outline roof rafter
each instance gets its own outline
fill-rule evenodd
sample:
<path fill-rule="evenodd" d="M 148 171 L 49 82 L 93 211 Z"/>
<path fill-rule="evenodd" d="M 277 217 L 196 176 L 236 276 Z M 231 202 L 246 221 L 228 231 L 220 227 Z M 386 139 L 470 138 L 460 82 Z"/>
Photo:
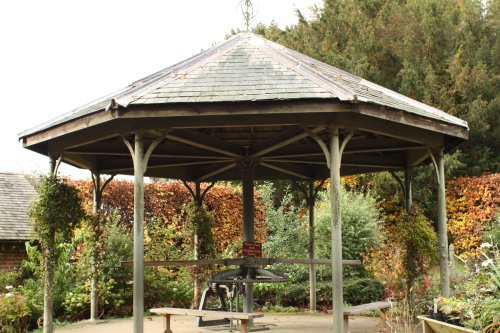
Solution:
<path fill-rule="evenodd" d="M 291 144 L 305 138 L 309 136 L 309 133 L 300 128 L 292 128 L 292 129 L 282 133 L 272 138 L 261 144 L 257 145 L 253 147 L 254 153 L 250 155 L 251 158 L 260 157 L 265 155 L 270 152 L 274 151 L 283 147 Z M 317 127 L 310 130 L 311 132 L 316 133 L 322 131 L 325 127 Z"/>
<path fill-rule="evenodd" d="M 291 164 L 287 164 L 283 167 L 272 164 L 265 162 L 261 162 L 260 165 L 264 167 L 268 168 L 296 177 L 306 180 L 310 180 L 313 178 L 312 177 L 308 175 L 308 173 L 307 169 L 301 168 L 297 166 Z"/>
<path fill-rule="evenodd" d="M 184 143 L 195 147 L 204 149 L 222 154 L 228 156 L 235 158 L 240 158 L 244 156 L 244 154 L 240 146 L 236 145 L 220 140 L 214 138 L 209 136 L 198 133 L 194 131 L 183 129 L 176 129 L 166 135 L 167 139 L 178 142 Z"/>

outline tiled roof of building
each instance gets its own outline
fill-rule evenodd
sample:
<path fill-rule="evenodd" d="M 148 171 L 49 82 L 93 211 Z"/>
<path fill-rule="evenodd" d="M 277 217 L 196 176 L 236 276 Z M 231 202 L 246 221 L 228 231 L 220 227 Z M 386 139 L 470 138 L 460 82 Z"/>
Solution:
<path fill-rule="evenodd" d="M 31 237 L 31 227 L 28 214 L 29 208 L 33 200 L 36 196 L 36 192 L 30 178 L 24 175 L 9 173 L 0 173 L 0 241 L 10 241 L 29 240 Z"/>
<path fill-rule="evenodd" d="M 356 103 L 362 102 L 386 106 L 433 120 L 467 128 L 466 122 L 444 112 L 324 63 L 253 34 L 249 33 L 241 33 L 224 42 L 186 60 L 133 83 L 119 91 L 99 99 L 49 122 L 20 134 L 21 137 L 118 105 L 124 107 L 131 105 L 208 102 L 239 102 L 311 99 L 331 99 Z"/>

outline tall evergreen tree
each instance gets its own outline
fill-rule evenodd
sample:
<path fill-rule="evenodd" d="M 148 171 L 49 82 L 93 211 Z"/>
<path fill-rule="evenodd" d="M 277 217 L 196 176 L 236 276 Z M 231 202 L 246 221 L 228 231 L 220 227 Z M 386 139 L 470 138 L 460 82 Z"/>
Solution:
<path fill-rule="evenodd" d="M 462 152 L 460 159 L 466 167 L 456 170 L 462 173 L 477 174 L 487 171 L 500 172 L 500 116 L 500 53 L 498 40 L 500 9 L 500 0 L 483 1 L 479 0 L 325 0 L 322 8 L 315 8 L 313 16 L 309 21 L 297 10 L 298 23 L 283 30 L 275 24 L 255 26 L 255 32 L 281 44 L 438 108 L 469 122 L 470 130 L 470 140 L 459 148 Z"/>

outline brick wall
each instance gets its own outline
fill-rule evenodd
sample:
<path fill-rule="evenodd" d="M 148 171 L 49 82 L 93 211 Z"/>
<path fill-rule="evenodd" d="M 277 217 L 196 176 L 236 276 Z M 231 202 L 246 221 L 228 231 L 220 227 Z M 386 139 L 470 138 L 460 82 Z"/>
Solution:
<path fill-rule="evenodd" d="M 24 242 L 15 242 L 10 243 L 0 243 L 0 271 L 4 270 L 10 271 L 20 267 L 22 260 L 26 258 L 26 255 Z"/>

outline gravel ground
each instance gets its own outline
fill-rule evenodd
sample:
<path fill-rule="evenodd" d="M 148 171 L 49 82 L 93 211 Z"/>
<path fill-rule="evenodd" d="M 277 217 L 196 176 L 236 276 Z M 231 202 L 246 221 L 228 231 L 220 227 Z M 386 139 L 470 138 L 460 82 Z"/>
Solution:
<path fill-rule="evenodd" d="M 332 316 L 317 314 L 319 315 L 266 315 L 255 320 L 255 325 L 259 327 L 266 327 L 269 329 L 262 332 L 283 333 L 323 333 L 332 331 Z M 55 333 L 124 333 L 133 331 L 133 323 L 131 318 L 126 319 L 116 319 L 92 324 L 86 321 L 73 324 L 56 329 Z M 172 316 L 171 323 L 171 328 L 174 333 L 186 333 L 239 332 L 238 329 L 229 330 L 228 328 L 215 330 L 195 327 L 195 317 L 179 316 Z M 350 333 L 375 333 L 378 322 L 378 318 L 358 316 L 352 316 L 350 320 Z M 162 333 L 163 318 L 156 316 L 145 317 L 144 326 L 144 333 Z"/>

